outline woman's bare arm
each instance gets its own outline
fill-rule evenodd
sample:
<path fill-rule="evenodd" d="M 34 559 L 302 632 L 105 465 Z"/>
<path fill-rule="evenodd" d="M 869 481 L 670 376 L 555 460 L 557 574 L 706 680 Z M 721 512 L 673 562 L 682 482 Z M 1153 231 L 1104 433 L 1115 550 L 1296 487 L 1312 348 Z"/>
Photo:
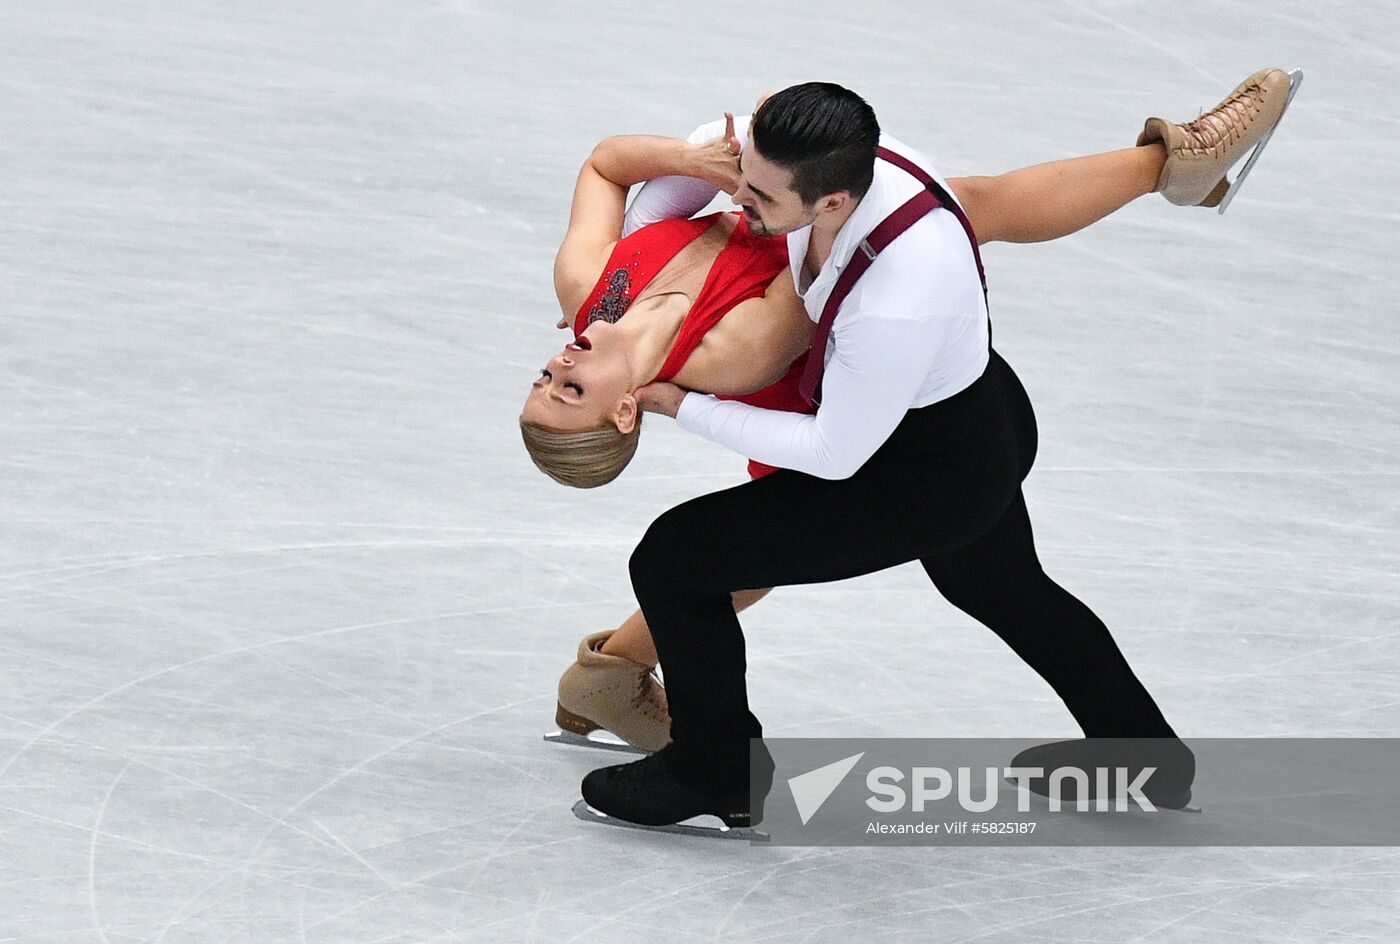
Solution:
<path fill-rule="evenodd" d="M 632 185 L 658 177 L 673 175 L 695 177 L 718 183 L 730 181 L 736 158 L 727 152 L 727 142 L 713 141 L 698 145 L 679 139 L 654 136 L 615 136 L 600 141 L 581 168 L 574 192 L 568 227 L 555 259 L 554 276 L 557 297 L 566 315 L 575 311 L 591 291 L 621 233 L 627 194 Z"/>
<path fill-rule="evenodd" d="M 779 380 L 795 360 L 808 350 L 813 326 L 795 289 L 790 272 L 785 269 L 775 277 L 762 297 L 747 300 L 734 307 L 711 329 L 674 379 L 676 386 L 699 392 L 734 396 L 755 392 Z"/>

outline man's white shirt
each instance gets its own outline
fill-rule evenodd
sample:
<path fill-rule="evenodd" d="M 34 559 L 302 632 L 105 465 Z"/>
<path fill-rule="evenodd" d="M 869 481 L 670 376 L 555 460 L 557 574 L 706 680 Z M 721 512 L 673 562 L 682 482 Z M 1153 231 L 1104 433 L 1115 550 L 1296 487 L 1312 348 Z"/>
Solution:
<path fill-rule="evenodd" d="M 953 213 L 938 209 L 923 217 L 882 251 L 843 301 L 828 341 L 820 407 L 815 415 L 766 410 L 697 393 L 686 394 L 676 420 L 688 430 L 766 464 L 836 480 L 851 476 L 883 445 L 908 410 L 937 402 L 964 390 L 983 373 L 988 361 L 988 324 L 984 297 L 968 238 Z M 873 184 L 838 234 L 830 254 L 816 278 L 803 290 L 802 268 L 811 233 L 810 226 L 787 234 L 791 273 L 811 320 L 818 321 L 838 278 L 859 245 L 879 223 L 923 187 L 916 178 L 891 164 L 877 159 Z M 692 215 L 711 201 L 718 190 L 691 178 L 667 177 L 645 184 L 628 209 L 624 233 L 661 219 Z M 884 134 L 880 145 L 904 156 L 946 185 L 924 156 Z M 721 120 L 697 128 L 688 139 L 698 144 L 724 134 Z M 735 121 L 741 145 L 747 146 L 748 116 Z"/>

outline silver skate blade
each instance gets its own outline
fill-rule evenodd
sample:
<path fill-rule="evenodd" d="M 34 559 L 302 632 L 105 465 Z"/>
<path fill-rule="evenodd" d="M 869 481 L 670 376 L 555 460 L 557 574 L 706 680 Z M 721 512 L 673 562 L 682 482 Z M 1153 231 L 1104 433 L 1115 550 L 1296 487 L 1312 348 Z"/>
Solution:
<path fill-rule="evenodd" d="M 627 743 L 609 732 L 600 729 L 586 736 L 566 731 L 556 731 L 544 733 L 543 738 L 546 742 L 564 745 L 600 749 L 642 755 L 651 753 Z"/>
<path fill-rule="evenodd" d="M 1257 143 L 1237 177 L 1230 185 L 1218 209 L 1218 214 L 1223 214 L 1257 161 L 1287 112 L 1288 108 L 1302 83 L 1303 73 L 1301 69 L 1296 69 L 1289 72 L 1290 88 L 1284 108 L 1274 126 Z"/>
<path fill-rule="evenodd" d="M 579 799 L 571 809 L 577 818 L 587 822 L 651 832 L 666 833 L 715 839 L 733 839 L 760 842 L 770 841 L 770 835 L 753 827 L 728 827 L 723 825 L 717 817 L 707 815 L 693 818 L 678 824 L 655 826 L 637 824 L 604 814 L 590 807 L 585 800 Z M 700 825 L 703 823 L 712 823 L 715 825 Z"/>
<path fill-rule="evenodd" d="M 1164 807 L 1155 805 L 1157 812 L 1202 814 L 1202 808 L 1193 802 L 1189 802 L 1181 807 Z M 1022 792 L 1032 797 L 1036 797 L 1048 804 L 1048 798 L 1028 789 L 1023 789 L 1019 781 L 1006 776 L 1005 782 L 1017 788 L 1018 792 Z M 1067 801 L 1062 812 L 1080 812 L 1075 805 Z M 1091 801 L 1090 807 L 1082 812 L 1096 812 L 1096 801 Z M 1110 799 L 1111 804 L 1116 805 L 1117 797 Z M 1132 806 L 1123 812 L 1132 812 Z"/>

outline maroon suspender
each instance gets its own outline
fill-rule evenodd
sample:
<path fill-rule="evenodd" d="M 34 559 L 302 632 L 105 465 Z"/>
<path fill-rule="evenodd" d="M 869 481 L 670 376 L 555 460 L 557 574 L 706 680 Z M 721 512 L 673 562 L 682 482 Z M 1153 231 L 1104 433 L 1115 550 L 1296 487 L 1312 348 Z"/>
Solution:
<path fill-rule="evenodd" d="M 860 245 L 839 277 L 826 303 L 820 320 L 814 332 L 808 354 L 808 358 L 799 382 L 799 394 L 814 405 L 820 402 L 818 391 L 824 369 L 825 352 L 830 332 L 838 309 L 857 281 L 883 249 L 918 220 L 941 204 L 935 195 L 926 189 L 919 192 L 878 225 Z"/>
<path fill-rule="evenodd" d="M 940 205 L 952 212 L 962 226 L 969 240 L 985 295 L 986 289 L 985 273 L 980 257 L 979 244 L 970 222 L 965 213 L 955 200 L 928 173 L 906 158 L 888 149 L 882 147 L 877 149 L 877 156 L 901 168 L 916 178 L 929 190 L 939 198 Z"/>
<path fill-rule="evenodd" d="M 799 384 L 799 394 L 815 405 L 819 403 L 818 391 L 824 369 L 825 353 L 832 325 L 843 301 L 879 253 L 916 222 L 932 210 L 942 207 L 953 213 L 962 226 L 969 240 L 985 294 L 986 281 L 975 234 L 963 210 L 932 177 L 912 162 L 888 149 L 879 147 L 876 156 L 903 169 L 921 182 L 925 188 L 888 216 L 860 244 L 839 277 L 825 305 L 811 342 L 806 363 Z"/>

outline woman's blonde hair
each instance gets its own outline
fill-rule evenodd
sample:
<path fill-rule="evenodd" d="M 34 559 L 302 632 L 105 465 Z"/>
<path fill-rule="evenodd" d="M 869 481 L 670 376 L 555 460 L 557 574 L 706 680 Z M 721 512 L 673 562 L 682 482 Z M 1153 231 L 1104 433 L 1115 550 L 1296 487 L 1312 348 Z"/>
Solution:
<path fill-rule="evenodd" d="M 559 431 L 520 419 L 520 427 L 525 446 L 537 468 L 559 483 L 576 488 L 592 488 L 606 484 L 616 478 L 630 462 L 638 446 L 643 415 L 639 412 L 630 433 L 622 433 L 611 421 L 592 429 L 577 431 Z"/>

